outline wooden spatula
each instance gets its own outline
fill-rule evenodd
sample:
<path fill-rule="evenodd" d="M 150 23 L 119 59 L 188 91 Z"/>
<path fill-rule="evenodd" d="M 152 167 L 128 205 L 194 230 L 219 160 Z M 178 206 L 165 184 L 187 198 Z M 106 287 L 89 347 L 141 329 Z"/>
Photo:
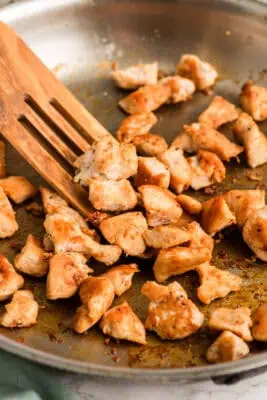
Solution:
<path fill-rule="evenodd" d="M 11 28 L 0 22 L 0 132 L 27 161 L 35 168 L 46 181 L 50 184 L 70 203 L 85 216 L 94 221 L 95 215 L 89 205 L 88 196 L 79 186 L 73 183 L 73 178 L 69 169 L 79 154 L 86 151 L 93 140 L 97 141 L 109 134 L 93 116 L 88 113 L 85 109 L 54 75 L 16 34 Z"/>

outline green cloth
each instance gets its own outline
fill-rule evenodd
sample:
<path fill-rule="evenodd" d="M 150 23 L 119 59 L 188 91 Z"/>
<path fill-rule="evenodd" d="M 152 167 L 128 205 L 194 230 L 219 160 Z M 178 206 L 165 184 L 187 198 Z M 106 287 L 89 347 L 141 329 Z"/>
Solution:
<path fill-rule="evenodd" d="M 59 382 L 60 372 L 50 368 L 39 365 L 10 354 L 4 351 L 0 351 L 0 399 L 3 400 L 80 400 L 74 393 L 70 393 L 70 389 Z"/>

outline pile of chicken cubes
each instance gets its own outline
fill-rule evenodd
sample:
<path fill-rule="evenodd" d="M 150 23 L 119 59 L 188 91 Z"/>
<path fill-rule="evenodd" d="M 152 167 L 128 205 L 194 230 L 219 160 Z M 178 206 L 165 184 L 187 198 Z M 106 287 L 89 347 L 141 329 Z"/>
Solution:
<path fill-rule="evenodd" d="M 240 98 L 241 110 L 221 96 L 215 96 L 206 110 L 199 115 L 198 121 L 185 126 L 169 146 L 161 135 L 150 133 L 157 120 L 154 111 L 164 104 L 185 102 L 191 99 L 196 90 L 211 94 L 218 74 L 213 66 L 193 55 L 183 55 L 178 63 L 176 75 L 158 79 L 158 64 L 140 64 L 124 69 L 114 69 L 110 75 L 118 87 L 133 91 L 119 102 L 119 106 L 129 115 L 121 123 L 117 131 L 116 140 L 109 135 L 94 143 L 88 151 L 77 159 L 75 182 L 88 189 L 90 202 L 98 216 L 98 227 L 94 230 L 81 215 L 73 209 L 57 194 L 46 188 L 40 188 L 45 215 L 44 226 L 46 232 L 43 241 L 29 234 L 24 247 L 14 260 L 14 267 L 2 254 L 0 258 L 0 300 L 5 300 L 13 296 L 0 320 L 1 325 L 9 328 L 29 326 L 37 322 L 38 304 L 29 290 L 21 290 L 24 282 L 21 273 L 37 277 L 46 276 L 46 296 L 51 301 L 72 297 L 78 291 L 81 302 L 73 319 L 73 330 L 82 334 L 98 323 L 105 335 L 146 345 L 146 330 L 153 331 L 162 339 L 173 340 L 182 339 L 196 333 L 204 323 L 204 316 L 177 281 L 165 285 L 168 279 L 193 270 L 199 275 L 200 286 L 196 289 L 200 303 L 209 304 L 219 298 L 224 298 L 231 292 L 241 290 L 242 282 L 240 277 L 211 265 L 215 234 L 232 225 L 237 225 L 246 243 L 260 260 L 267 261 L 267 208 L 265 204 L 265 192 L 261 190 L 230 190 L 201 203 L 184 192 L 190 188 L 197 191 L 223 181 L 227 173 L 224 163 L 237 158 L 244 151 L 249 167 L 254 168 L 267 162 L 267 139 L 256 122 L 267 119 L 267 90 L 249 81 L 243 86 Z M 212 363 L 241 359 L 249 353 L 248 341 L 267 341 L 267 304 L 263 304 L 252 315 L 248 306 L 235 309 L 220 307 L 213 310 L 208 321 L 208 328 L 219 335 L 207 352 L 207 360 Z M 23 177 L 3 177 L 0 181 L 0 238 L 10 237 L 19 228 L 9 198 L 17 204 L 36 194 L 36 189 Z M 131 287 L 134 276 L 138 271 L 138 259 L 152 260 L 155 281 L 148 281 L 143 285 L 140 295 L 149 298 L 146 320 L 142 322 L 127 302 L 112 307 L 115 296 L 119 297 Z M 95 276 L 90 264 L 91 257 L 111 268 L 101 275 Z M 220 126 L 231 122 L 236 144 L 219 131 Z M 137 263 L 120 264 L 121 255 L 134 257 Z"/>

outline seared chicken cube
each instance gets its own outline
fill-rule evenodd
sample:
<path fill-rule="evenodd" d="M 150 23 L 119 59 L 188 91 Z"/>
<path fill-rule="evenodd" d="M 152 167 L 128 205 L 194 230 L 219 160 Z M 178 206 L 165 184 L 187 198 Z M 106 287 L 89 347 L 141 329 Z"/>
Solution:
<path fill-rule="evenodd" d="M 20 271 L 31 276 L 40 277 L 45 276 L 48 271 L 48 260 L 52 253 L 47 253 L 43 248 L 42 243 L 40 239 L 30 234 L 27 238 L 26 243 L 19 254 L 15 257 L 14 262 L 15 268 Z"/>
<path fill-rule="evenodd" d="M 267 139 L 264 133 L 260 130 L 258 126 L 250 116 L 246 113 L 242 113 L 236 122 L 233 128 L 233 132 L 239 142 L 243 145 L 248 164 L 250 167 L 255 168 L 267 162 Z M 267 102 L 266 105 L 267 108 Z M 267 119 L 267 113 L 266 116 Z"/>
<path fill-rule="evenodd" d="M 75 177 L 74 181 L 79 183 L 84 186 L 88 186 L 90 178 L 101 178 L 109 180 L 117 180 L 126 179 L 137 173 L 138 163 L 135 146 L 130 143 L 117 143 L 110 137 L 105 137 L 98 142 L 94 142 L 90 149 L 75 161 L 75 167 L 79 170 Z"/>
<path fill-rule="evenodd" d="M 129 212 L 120 215 L 105 219 L 106 220 L 102 221 L 99 227 L 101 232 L 107 241 L 110 243 L 118 245 L 127 255 L 136 256 L 143 254 L 145 252 L 146 246 L 143 238 L 143 234 L 147 229 L 147 224 L 146 220 L 141 212 Z"/>
<path fill-rule="evenodd" d="M 18 229 L 19 228 L 15 218 L 15 213 L 11 205 L 2 188 L 0 186 L 0 239 L 6 238 L 12 236 Z"/>
<path fill-rule="evenodd" d="M 267 89 L 263 87 L 254 84 L 253 81 L 249 81 L 244 84 L 240 97 L 240 101 L 241 105 L 245 112 L 246 112 L 252 116 L 254 120 L 259 121 L 264 121 L 267 117 Z"/>
<path fill-rule="evenodd" d="M 189 151 L 193 147 L 198 150 L 206 150 L 215 153 L 221 160 L 226 161 L 230 161 L 231 158 L 237 158 L 240 153 L 243 152 L 243 147 L 240 146 L 232 142 L 225 136 L 215 129 L 214 129 L 207 125 L 198 123 L 192 123 L 194 124 L 184 126 L 185 132 L 192 138 L 193 145 L 189 144 Z M 183 150 L 188 151 L 184 147 Z"/>
<path fill-rule="evenodd" d="M 0 178 L 4 178 L 6 175 L 6 170 L 5 153 L 5 144 L 1 139 L 0 141 Z"/>
<path fill-rule="evenodd" d="M 12 176 L 2 179 L 0 179 L 0 186 L 4 191 L 4 192 L 11 200 L 17 204 L 19 204 L 32 197 L 36 195 L 37 191 L 37 190 L 25 177 L 21 176 Z"/>
<path fill-rule="evenodd" d="M 172 295 L 178 298 L 183 298 L 187 299 L 188 297 L 186 292 L 182 286 L 177 282 L 173 282 L 167 286 L 161 285 L 153 281 L 146 281 L 143 285 L 141 289 L 141 293 L 148 298 L 148 299 L 152 301 L 156 301 L 163 297 L 167 296 Z"/>
<path fill-rule="evenodd" d="M 75 317 L 73 323 L 73 328 L 76 332 L 80 333 L 84 333 L 99 321 L 100 319 L 109 308 L 114 300 L 115 294 L 113 285 L 110 280 L 104 277 L 89 277 L 82 283 L 79 290 L 79 294 L 83 305 L 77 309 Z"/>
<path fill-rule="evenodd" d="M 241 359 L 246 356 L 249 352 L 249 348 L 247 344 L 242 339 L 231 332 L 225 330 L 209 348 L 206 355 L 207 359 L 210 363 L 217 363 L 221 362 L 232 361 Z"/>
<path fill-rule="evenodd" d="M 161 84 L 169 86 L 171 89 L 171 94 L 169 99 L 168 100 L 169 103 L 176 103 L 183 102 L 189 100 L 192 96 L 196 89 L 195 85 L 193 81 L 179 76 L 170 76 L 162 79 L 158 82 Z"/>
<path fill-rule="evenodd" d="M 210 64 L 201 60 L 196 56 L 192 54 L 185 54 L 181 57 L 177 67 L 177 73 L 180 75 L 192 80 L 195 84 L 197 89 L 205 91 L 209 89 L 214 85 L 216 80 L 218 76 L 217 72 L 214 67 Z"/>
<path fill-rule="evenodd" d="M 46 287 L 46 297 L 51 300 L 53 300 L 72 297 L 76 292 L 83 281 L 87 279 L 89 273 L 94 272 L 91 268 L 86 265 L 86 258 L 82 254 L 76 253 L 65 253 L 63 254 L 54 255 L 49 262 L 49 270 L 47 278 Z"/>
<path fill-rule="evenodd" d="M 213 185 L 215 183 L 221 183 L 225 178 L 226 170 L 224 165 L 218 156 L 214 153 L 208 151 L 200 150 L 196 156 L 189 157 L 187 160 L 191 168 L 192 174 L 191 187 L 195 190 L 199 190 L 206 187 Z"/>
<path fill-rule="evenodd" d="M 168 146 L 166 140 L 161 136 L 156 134 L 148 133 L 146 134 L 140 135 L 136 135 L 133 140 L 133 144 L 137 147 L 136 148 L 138 154 L 150 157 L 157 156 L 167 150 Z"/>
<path fill-rule="evenodd" d="M 132 284 L 132 280 L 135 273 L 140 271 L 139 270 L 137 264 L 123 264 L 112 268 L 103 274 L 102 273 L 102 277 L 108 278 L 112 283 L 114 287 L 115 295 L 120 296 L 128 290 L 129 290 Z"/>
<path fill-rule="evenodd" d="M 181 194 L 177 196 L 176 199 L 182 208 L 183 210 L 192 215 L 197 215 L 201 212 L 202 208 L 202 204 L 199 201 L 192 197 L 187 195 Z"/>
<path fill-rule="evenodd" d="M 242 281 L 240 277 L 234 275 L 227 271 L 221 270 L 207 263 L 195 267 L 197 272 L 198 272 L 201 284 L 197 290 L 197 295 L 200 301 L 205 304 L 210 304 L 214 300 L 218 298 L 222 298 L 227 296 L 231 291 L 238 291 L 241 289 L 241 285 Z"/>
<path fill-rule="evenodd" d="M 209 106 L 205 111 L 201 113 L 198 119 L 200 123 L 208 125 L 212 128 L 216 129 L 222 125 L 233 121 L 237 119 L 239 114 L 237 108 L 227 100 L 220 96 L 215 96 Z"/>
<path fill-rule="evenodd" d="M 159 84 L 147 85 L 140 88 L 126 97 L 119 101 L 119 105 L 123 110 L 129 114 L 143 113 L 147 113 L 155 110 L 167 102 L 171 95 L 171 88 L 168 86 L 157 83 Z"/>
<path fill-rule="evenodd" d="M 0 254 L 0 301 L 2 301 L 7 299 L 23 286 L 24 282 L 24 280 L 22 276 L 18 274 L 10 263 L 4 256 L 3 254 Z"/>
<path fill-rule="evenodd" d="M 159 63 L 155 62 L 150 64 L 139 64 L 129 67 L 125 69 L 116 69 L 111 72 L 111 76 L 115 83 L 119 88 L 126 89 L 136 89 L 142 86 L 147 85 L 152 85 L 157 83 L 158 73 L 158 64 Z"/>
<path fill-rule="evenodd" d="M 267 207 L 265 207 L 254 211 L 250 214 L 243 228 L 243 233 L 242 231 L 243 238 L 246 243 L 258 258 L 264 261 L 267 261 Z"/>
<path fill-rule="evenodd" d="M 226 331 L 224 330 L 230 331 L 240 337 L 246 341 L 252 341 L 252 338 L 250 329 L 252 325 L 251 314 L 251 310 L 247 307 L 241 307 L 234 309 L 221 307 L 214 310 L 211 315 L 208 325 L 211 330 L 220 331 Z"/>
<path fill-rule="evenodd" d="M 260 305 L 253 314 L 253 325 L 252 334 L 254 339 L 258 341 L 266 342 L 267 340 L 267 303 L 263 303 L 265 304 Z"/>
<path fill-rule="evenodd" d="M 171 179 L 170 183 L 172 188 L 176 193 L 180 193 L 187 189 L 190 186 L 192 177 L 191 169 L 185 157 L 184 156 L 183 151 L 179 148 L 171 147 L 163 153 L 159 155 L 159 159 L 170 169 Z"/>
<path fill-rule="evenodd" d="M 28 290 L 18 290 L 13 296 L 11 302 L 5 306 L 5 310 L 4 314 L 0 318 L 0 325 L 9 328 L 22 328 L 29 327 L 37 323 L 39 305 L 34 299 L 33 294 Z"/>
<path fill-rule="evenodd" d="M 104 334 L 108 335 L 116 339 L 120 339 L 141 344 L 146 344 L 146 335 L 144 325 L 133 311 L 129 304 L 127 302 L 123 302 L 123 303 L 112 308 L 105 313 L 101 322 L 100 327 Z"/>
<path fill-rule="evenodd" d="M 183 131 L 181 131 L 173 141 L 171 144 L 170 148 L 179 148 L 188 153 L 195 153 L 197 150 L 197 148 L 194 142 L 193 143 L 193 139 L 187 132 Z"/>
<path fill-rule="evenodd" d="M 231 211 L 235 215 L 237 224 L 241 227 L 245 224 L 246 220 L 253 211 L 263 208 L 265 205 L 265 190 L 230 190 L 230 191 L 223 193 L 223 197 Z"/>
<path fill-rule="evenodd" d="M 129 143 L 133 141 L 134 137 L 138 135 L 143 135 L 149 133 L 150 129 L 157 123 L 157 118 L 155 114 L 151 112 L 147 112 L 149 113 L 144 113 L 134 114 L 127 117 L 123 120 L 117 132 L 117 138 L 119 142 Z"/>
<path fill-rule="evenodd" d="M 155 157 L 138 157 L 138 169 L 137 174 L 134 178 L 134 182 L 137 187 L 148 184 L 149 185 L 155 185 L 166 190 L 169 186 L 170 182 L 170 173 L 166 166 Z"/>
<path fill-rule="evenodd" d="M 186 229 L 178 227 L 174 225 L 162 225 L 154 228 L 150 230 L 145 231 L 143 236 L 148 247 L 152 247 L 157 249 L 164 248 L 174 247 L 187 242 L 191 239 L 191 235 Z"/>
<path fill-rule="evenodd" d="M 124 179 L 116 181 L 110 180 L 104 180 L 100 178 L 93 178 L 89 180 L 89 200 L 92 204 L 95 209 L 99 210 L 115 212 L 121 212 L 129 210 L 134 208 L 137 204 L 137 196 L 132 186 L 128 180 Z"/>
<path fill-rule="evenodd" d="M 68 205 L 66 201 L 60 196 L 55 192 L 54 192 L 47 188 L 41 186 L 40 190 L 43 204 L 44 210 L 46 214 L 53 214 L 63 207 L 68 207 Z"/>
<path fill-rule="evenodd" d="M 182 210 L 179 204 L 176 202 L 175 197 L 171 192 L 165 189 L 160 188 L 154 185 L 144 185 L 138 188 L 139 192 L 141 193 L 142 199 L 146 213 L 147 221 L 149 226 L 154 227 L 165 224 L 176 223 L 182 215 Z"/>
<path fill-rule="evenodd" d="M 197 248 L 202 247 L 208 249 L 210 252 L 210 257 L 211 255 L 213 250 L 214 244 L 214 240 L 203 230 L 198 222 L 194 221 L 193 221 L 186 227 L 187 231 L 190 235 L 191 236 L 189 246 L 190 244 L 190 248 Z"/>
<path fill-rule="evenodd" d="M 231 211 L 222 195 L 212 198 L 206 202 L 202 203 L 201 224 L 204 230 L 209 234 L 213 236 L 218 232 L 236 223 L 236 217 Z"/>

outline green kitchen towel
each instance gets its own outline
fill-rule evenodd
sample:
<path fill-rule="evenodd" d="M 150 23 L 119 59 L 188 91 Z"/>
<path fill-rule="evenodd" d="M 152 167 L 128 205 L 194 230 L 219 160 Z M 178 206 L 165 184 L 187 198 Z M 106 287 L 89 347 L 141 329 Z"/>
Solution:
<path fill-rule="evenodd" d="M 60 372 L 47 367 L 42 366 L 10 354 L 4 351 L 0 351 L 0 399 L 3 400 L 79 400 L 79 397 L 70 391 L 70 388 L 62 385 L 59 381 Z"/>

